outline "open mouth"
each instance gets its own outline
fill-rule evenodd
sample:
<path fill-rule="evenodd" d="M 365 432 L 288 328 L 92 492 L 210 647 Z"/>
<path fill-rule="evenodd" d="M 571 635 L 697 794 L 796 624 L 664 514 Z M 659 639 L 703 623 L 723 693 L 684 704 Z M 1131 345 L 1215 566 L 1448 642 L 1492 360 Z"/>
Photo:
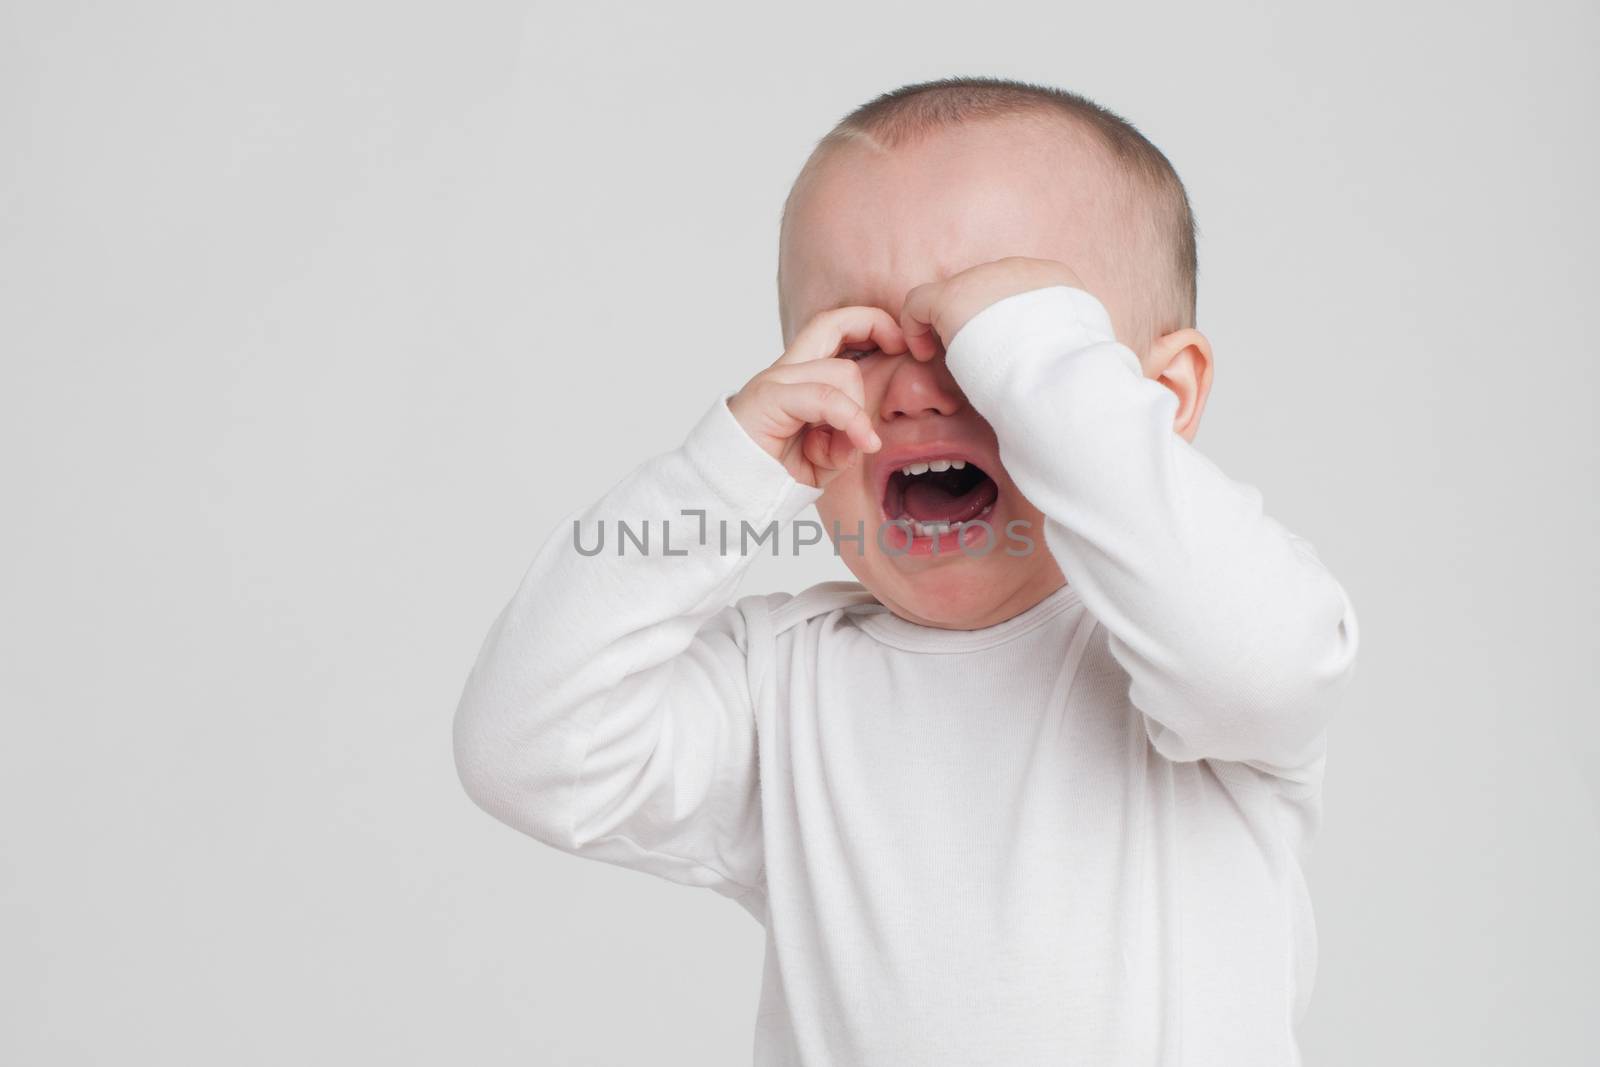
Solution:
<path fill-rule="evenodd" d="M 948 533 L 962 534 L 967 523 L 986 518 L 991 512 L 998 497 L 998 486 L 990 476 L 971 461 L 959 458 L 941 458 L 910 463 L 891 473 L 885 487 L 883 505 L 886 518 L 891 521 L 908 523 L 911 534 L 917 537 L 942 537 Z"/>

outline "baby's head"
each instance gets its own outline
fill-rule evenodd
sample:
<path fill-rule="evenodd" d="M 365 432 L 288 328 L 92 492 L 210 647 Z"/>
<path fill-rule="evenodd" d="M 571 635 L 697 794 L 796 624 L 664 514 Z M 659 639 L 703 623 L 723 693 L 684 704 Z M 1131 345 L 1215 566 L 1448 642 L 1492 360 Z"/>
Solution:
<path fill-rule="evenodd" d="M 1125 121 L 1085 99 L 1056 89 L 986 78 L 958 78 L 904 87 L 854 111 L 820 142 L 793 185 L 781 224 L 778 281 L 784 346 L 818 311 L 849 305 L 876 306 L 898 318 L 907 290 L 992 260 L 1020 256 L 1064 262 L 1107 309 L 1119 339 L 1140 356 L 1146 374 L 1191 395 L 1184 435 L 1192 438 L 1209 381 L 1209 348 L 1194 328 L 1196 260 L 1194 222 L 1183 186 L 1163 154 Z M 817 506 L 825 525 L 849 536 L 864 528 L 866 543 L 842 542 L 840 553 L 862 584 L 900 616 L 928 625 L 964 629 L 993 625 L 1031 606 L 1062 585 L 1065 578 L 1045 547 L 1042 516 L 1010 480 L 1000 463 L 993 429 L 968 403 L 939 355 L 930 361 L 872 351 L 859 357 L 870 417 L 884 447 L 831 480 Z M 878 542 L 877 531 L 889 520 L 959 521 L 980 516 L 998 533 L 987 554 L 928 551 L 933 537 Z M 967 457 L 964 469 L 907 476 L 902 468 L 931 456 Z M 1014 520 L 1033 548 L 1003 533 Z"/>

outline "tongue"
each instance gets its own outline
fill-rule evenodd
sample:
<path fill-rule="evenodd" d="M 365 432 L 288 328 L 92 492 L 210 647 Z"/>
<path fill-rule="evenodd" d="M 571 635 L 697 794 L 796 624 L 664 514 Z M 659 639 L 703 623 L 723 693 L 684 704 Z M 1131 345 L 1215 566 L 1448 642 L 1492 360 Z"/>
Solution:
<path fill-rule="evenodd" d="M 974 517 L 997 498 L 997 488 L 992 479 L 986 478 L 964 494 L 952 494 L 935 484 L 917 481 L 907 486 L 904 491 L 903 508 L 908 517 L 919 522 L 960 522 Z"/>

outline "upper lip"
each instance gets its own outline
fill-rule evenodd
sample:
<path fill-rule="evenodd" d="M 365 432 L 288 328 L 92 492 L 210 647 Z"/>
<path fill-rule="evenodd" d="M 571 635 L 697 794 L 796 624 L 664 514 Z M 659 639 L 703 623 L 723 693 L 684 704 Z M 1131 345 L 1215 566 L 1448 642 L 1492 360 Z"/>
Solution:
<path fill-rule="evenodd" d="M 871 456 L 870 471 L 881 510 L 887 493 L 888 483 L 893 474 L 909 464 L 937 460 L 960 460 L 975 465 L 998 484 L 999 460 L 995 450 L 985 444 L 950 436 L 945 436 L 921 441 L 888 445 Z"/>

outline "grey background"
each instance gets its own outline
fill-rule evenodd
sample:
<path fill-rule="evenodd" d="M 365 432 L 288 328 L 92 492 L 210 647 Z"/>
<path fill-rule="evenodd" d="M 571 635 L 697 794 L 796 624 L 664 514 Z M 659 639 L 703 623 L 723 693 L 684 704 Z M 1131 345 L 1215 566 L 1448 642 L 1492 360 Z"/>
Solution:
<path fill-rule="evenodd" d="M 1356 599 L 1365 643 L 1353 698 L 1335 733 L 1313 879 L 1322 961 L 1303 1041 L 1309 1065 L 1593 1063 L 1600 991 L 1594 347 L 1597 9 L 1591 4 L 1122 5 L 1016 4 L 751 5 L 37 4 L 0 6 L 0 297 L 4 737 L 0 757 L 0 1057 L 11 1064 L 364 1062 L 574 1064 L 747 1062 L 762 950 L 760 928 L 723 898 L 546 850 L 472 808 L 450 762 L 450 715 L 483 634 L 558 517 L 680 439 L 706 404 L 776 358 L 775 240 L 778 205 L 813 140 L 850 107 L 904 82 L 962 72 L 1025 77 L 1083 91 L 1138 123 L 1187 181 L 1202 227 L 1201 324 L 1218 348 L 1217 384 L 1197 444 L 1321 551 Z M 747 589 L 793 588 L 846 573 L 827 553 L 756 564 Z"/>

